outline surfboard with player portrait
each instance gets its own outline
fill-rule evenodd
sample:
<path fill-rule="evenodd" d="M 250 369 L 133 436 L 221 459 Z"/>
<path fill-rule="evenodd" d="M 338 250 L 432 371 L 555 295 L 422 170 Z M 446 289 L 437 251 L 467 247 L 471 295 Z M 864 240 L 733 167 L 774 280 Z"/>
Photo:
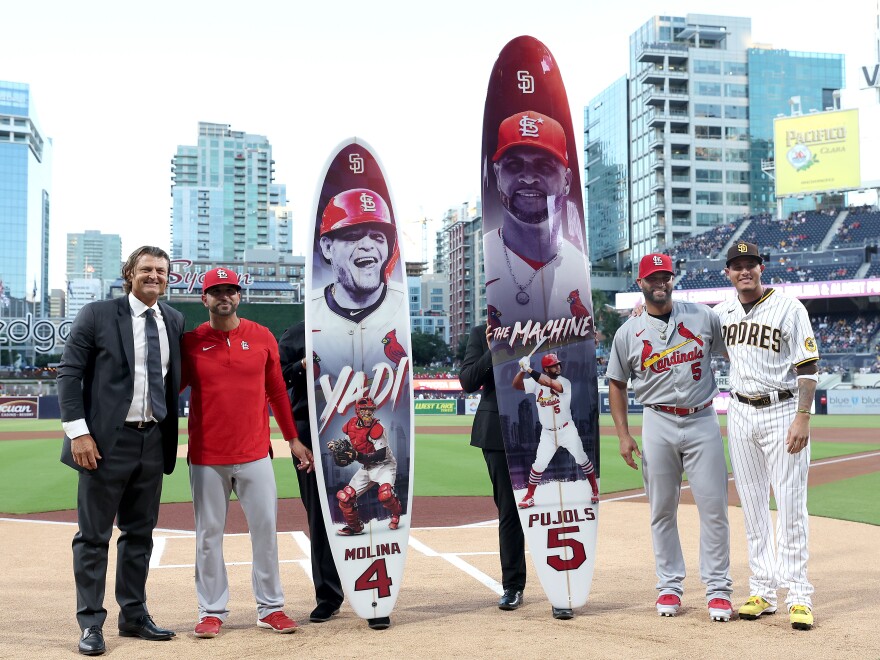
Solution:
<path fill-rule="evenodd" d="M 339 144 L 328 161 L 316 194 L 312 248 L 307 255 L 306 354 L 312 356 L 312 368 L 309 372 L 309 401 L 320 495 L 332 551 L 347 600 L 359 617 L 374 621 L 390 615 L 399 593 L 408 543 L 411 514 L 414 444 L 409 306 L 397 223 L 384 171 L 371 146 L 354 137 Z"/>
<path fill-rule="evenodd" d="M 510 41 L 499 54 L 489 81 L 483 122 L 482 177 L 483 238 L 487 301 L 494 374 L 508 465 L 523 528 L 538 576 L 557 618 L 571 618 L 573 609 L 586 604 L 594 571 L 599 495 L 598 396 L 593 313 L 577 149 L 567 97 L 557 61 L 543 43 L 526 35 Z"/>

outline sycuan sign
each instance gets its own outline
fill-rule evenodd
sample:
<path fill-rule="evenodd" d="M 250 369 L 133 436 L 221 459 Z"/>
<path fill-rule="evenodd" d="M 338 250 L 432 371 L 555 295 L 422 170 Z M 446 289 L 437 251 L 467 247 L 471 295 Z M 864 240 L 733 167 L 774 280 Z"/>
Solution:
<path fill-rule="evenodd" d="M 37 419 L 39 408 L 39 397 L 0 397 L 0 419 Z"/>

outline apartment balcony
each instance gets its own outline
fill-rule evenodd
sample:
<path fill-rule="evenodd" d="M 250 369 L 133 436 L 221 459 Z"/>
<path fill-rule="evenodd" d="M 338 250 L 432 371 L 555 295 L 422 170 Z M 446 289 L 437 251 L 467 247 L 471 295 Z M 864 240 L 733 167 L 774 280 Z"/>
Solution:
<path fill-rule="evenodd" d="M 684 195 L 680 194 L 676 195 L 674 193 L 671 197 L 671 202 L 673 206 L 690 206 L 691 202 L 690 195 Z"/>
<path fill-rule="evenodd" d="M 648 63 L 658 63 L 662 64 L 667 57 L 678 61 L 682 59 L 687 60 L 687 46 L 680 44 L 661 42 L 655 43 L 643 43 L 637 57 L 639 62 Z"/>
<path fill-rule="evenodd" d="M 663 213 L 666 208 L 665 201 L 662 195 L 658 194 L 652 204 L 651 209 L 651 213 L 654 214 Z"/>
<path fill-rule="evenodd" d="M 654 65 L 644 70 L 639 76 L 639 80 L 642 84 L 655 85 L 662 85 L 665 83 L 667 72 L 665 68 L 661 66 Z"/>
<path fill-rule="evenodd" d="M 651 191 L 653 192 L 658 190 L 662 190 L 665 188 L 666 180 L 664 176 L 658 174 L 653 180 L 651 186 Z"/>
<path fill-rule="evenodd" d="M 665 136 L 665 132 L 657 130 L 651 137 L 648 144 L 649 149 L 662 149 L 664 142 Z"/>

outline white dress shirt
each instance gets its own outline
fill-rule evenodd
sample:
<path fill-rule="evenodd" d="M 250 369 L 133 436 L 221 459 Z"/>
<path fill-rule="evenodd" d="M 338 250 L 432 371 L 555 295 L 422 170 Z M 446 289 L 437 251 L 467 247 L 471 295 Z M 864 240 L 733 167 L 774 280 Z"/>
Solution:
<path fill-rule="evenodd" d="M 158 328 L 161 356 L 163 381 L 167 374 L 170 357 L 169 342 L 162 313 L 157 303 L 150 308 L 129 292 L 128 297 L 131 309 L 134 346 L 134 383 L 131 406 L 130 407 L 125 422 L 158 421 L 152 416 L 147 371 L 147 346 L 145 333 L 146 309 L 153 309 Z M 85 418 L 62 423 L 65 434 L 71 439 L 90 433 Z"/>

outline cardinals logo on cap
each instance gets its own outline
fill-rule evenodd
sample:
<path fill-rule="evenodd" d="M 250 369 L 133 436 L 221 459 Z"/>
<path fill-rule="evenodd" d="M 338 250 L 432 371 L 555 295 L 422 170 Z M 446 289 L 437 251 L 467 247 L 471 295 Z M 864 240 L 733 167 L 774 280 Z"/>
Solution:
<path fill-rule="evenodd" d="M 222 268 L 218 268 L 216 272 L 216 276 L 220 279 L 227 279 L 228 277 L 228 273 L 224 270 Z"/>
<path fill-rule="evenodd" d="M 360 196 L 361 208 L 364 212 L 372 212 L 376 211 L 376 204 L 374 198 L 370 195 L 366 193 L 362 193 Z"/>
<path fill-rule="evenodd" d="M 655 266 L 659 266 L 663 265 L 663 261 L 661 257 L 658 255 L 654 255 L 653 258 L 653 262 Z"/>
<path fill-rule="evenodd" d="M 535 118 L 525 115 L 519 120 L 520 134 L 524 137 L 539 137 L 539 129 L 538 124 L 543 124 L 544 122 L 543 118 Z"/>

